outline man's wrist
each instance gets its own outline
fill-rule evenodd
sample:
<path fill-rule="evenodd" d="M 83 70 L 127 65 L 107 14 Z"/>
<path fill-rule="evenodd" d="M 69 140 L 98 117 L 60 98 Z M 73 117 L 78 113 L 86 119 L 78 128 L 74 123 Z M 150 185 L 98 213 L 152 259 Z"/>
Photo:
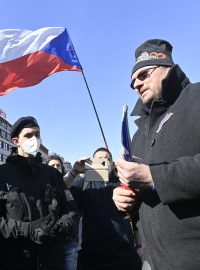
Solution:
<path fill-rule="evenodd" d="M 72 168 L 69 172 L 69 173 L 74 179 L 78 174 L 79 173 L 75 170 L 73 169 Z"/>

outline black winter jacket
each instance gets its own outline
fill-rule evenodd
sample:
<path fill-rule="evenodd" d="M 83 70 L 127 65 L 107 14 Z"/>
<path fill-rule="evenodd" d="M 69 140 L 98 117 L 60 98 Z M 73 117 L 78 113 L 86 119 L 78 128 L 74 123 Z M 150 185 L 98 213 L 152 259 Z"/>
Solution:
<path fill-rule="evenodd" d="M 16 225 L 16 221 L 32 222 L 41 218 L 49 214 L 49 207 L 56 199 L 57 203 L 56 210 L 57 214 L 56 219 L 62 218 L 68 229 L 69 235 L 73 236 L 73 230 L 74 224 L 79 217 L 76 204 L 72 197 L 67 199 L 64 190 L 65 188 L 62 176 L 59 172 L 50 166 L 41 163 L 40 153 L 33 159 L 26 158 L 18 155 L 12 155 L 8 157 L 6 163 L 0 166 L 0 270 L 34 270 L 38 269 L 47 270 L 59 270 L 63 269 L 64 263 L 64 239 L 52 244 L 45 244 L 39 245 L 34 243 L 27 237 L 18 237 Z M 53 190 L 53 194 L 50 193 L 49 186 Z"/>
<path fill-rule="evenodd" d="M 82 262 L 83 263 L 91 264 L 90 267 L 94 267 L 95 270 L 97 266 L 102 269 L 122 269 L 123 267 L 127 270 L 132 269 L 139 270 L 141 262 L 135 248 L 133 233 L 127 216 L 118 211 L 112 199 L 113 189 L 119 185 L 119 181 L 117 177 L 112 177 L 108 182 L 98 181 L 85 182 L 84 178 L 79 178 L 74 181 L 70 190 L 74 198 L 77 202 L 80 210 L 82 213 L 82 241 L 81 245 L 82 249 L 80 253 Z M 112 268 L 108 265 L 113 265 Z"/>
<path fill-rule="evenodd" d="M 138 225 L 142 241 L 142 253 L 143 259 L 148 261 L 151 266 L 152 270 L 200 270 L 200 162 L 200 83 L 191 84 L 179 67 L 175 66 L 170 72 L 168 76 L 163 82 L 162 99 L 152 103 L 151 108 L 146 108 L 139 100 L 131 115 L 139 115 L 140 117 L 136 122 L 138 129 L 133 138 L 133 154 L 142 158 L 145 163 L 149 164 L 155 187 L 155 191 L 145 191 L 141 192 L 142 203 L 140 209 L 140 220 Z"/>

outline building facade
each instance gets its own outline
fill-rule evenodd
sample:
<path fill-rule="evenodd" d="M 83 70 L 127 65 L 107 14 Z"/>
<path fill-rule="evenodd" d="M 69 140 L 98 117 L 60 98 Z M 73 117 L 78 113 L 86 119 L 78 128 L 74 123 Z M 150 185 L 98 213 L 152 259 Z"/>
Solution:
<path fill-rule="evenodd" d="M 3 164 L 6 160 L 7 156 L 10 155 L 11 151 L 11 149 L 13 145 L 11 141 L 11 138 L 10 133 L 12 125 L 6 120 L 6 116 L 5 112 L 0 109 L 0 164 Z"/>
<path fill-rule="evenodd" d="M 72 166 L 70 162 L 66 161 L 65 162 L 64 160 L 63 165 L 65 169 L 66 174 L 68 172 L 72 169 Z"/>

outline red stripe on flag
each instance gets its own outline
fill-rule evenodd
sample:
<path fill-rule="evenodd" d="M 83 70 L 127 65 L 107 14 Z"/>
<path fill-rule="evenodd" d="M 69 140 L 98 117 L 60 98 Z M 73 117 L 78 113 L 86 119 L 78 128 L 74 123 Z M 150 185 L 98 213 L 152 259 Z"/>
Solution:
<path fill-rule="evenodd" d="M 32 86 L 37 84 L 47 77 L 54 73 L 61 71 L 83 71 L 77 67 L 66 64 L 59 58 L 55 55 L 40 51 L 18 58 L 14 60 L 3 63 L 0 64 L 0 96 L 4 95 L 8 93 L 18 87 L 25 87 Z"/>

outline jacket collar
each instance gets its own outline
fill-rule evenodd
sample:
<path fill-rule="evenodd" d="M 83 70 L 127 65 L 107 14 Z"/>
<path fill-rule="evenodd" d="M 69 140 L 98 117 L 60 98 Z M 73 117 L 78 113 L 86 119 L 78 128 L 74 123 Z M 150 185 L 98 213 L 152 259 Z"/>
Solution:
<path fill-rule="evenodd" d="M 171 70 L 168 75 L 163 81 L 162 84 L 162 92 L 160 101 L 162 102 L 165 107 L 168 107 L 173 104 L 180 94 L 182 90 L 186 85 L 190 83 L 189 79 L 187 78 L 185 74 L 178 65 L 175 65 Z M 131 116 L 142 116 L 149 115 L 150 110 L 150 106 L 144 105 L 140 99 L 138 99 L 138 100 L 132 112 L 131 111 Z"/>
<path fill-rule="evenodd" d="M 18 155 L 16 147 L 13 147 L 11 153 L 11 155 L 7 157 L 6 163 L 10 163 L 16 165 L 18 167 L 19 167 L 24 170 L 29 170 L 34 171 L 41 167 L 42 161 L 41 153 L 38 152 L 36 156 L 37 157 L 24 157 L 20 155 Z"/>

